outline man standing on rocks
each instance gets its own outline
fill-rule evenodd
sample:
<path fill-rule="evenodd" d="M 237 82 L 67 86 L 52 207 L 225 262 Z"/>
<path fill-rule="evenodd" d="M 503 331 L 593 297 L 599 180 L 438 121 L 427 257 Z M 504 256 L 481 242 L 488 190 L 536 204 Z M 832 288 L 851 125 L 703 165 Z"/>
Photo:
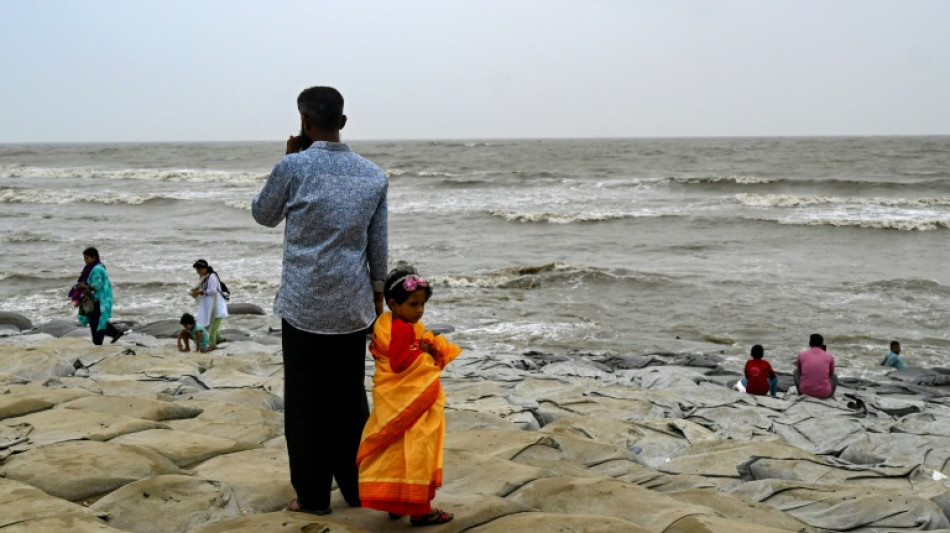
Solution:
<path fill-rule="evenodd" d="M 796 386 L 800 394 L 822 399 L 834 396 L 837 384 L 837 378 L 834 372 L 834 357 L 824 349 L 824 341 L 821 334 L 811 334 L 809 342 L 810 349 L 800 352 L 796 361 L 796 368 L 793 374 Z"/>
<path fill-rule="evenodd" d="M 252 215 L 258 223 L 273 228 L 285 219 L 282 281 L 275 299 L 274 313 L 281 318 L 285 389 L 285 429 L 292 483 L 298 496 L 287 509 L 322 515 L 330 513 L 330 492 L 333 478 L 349 506 L 360 506 L 356 456 L 368 411 L 364 382 L 367 332 L 383 308 L 383 284 L 387 274 L 387 177 L 378 166 L 351 151 L 339 138 L 346 121 L 341 93 L 330 87 L 310 87 L 298 95 L 297 104 L 302 123 L 300 135 L 288 138 L 286 155 L 274 168 L 264 186 L 252 202 Z"/>

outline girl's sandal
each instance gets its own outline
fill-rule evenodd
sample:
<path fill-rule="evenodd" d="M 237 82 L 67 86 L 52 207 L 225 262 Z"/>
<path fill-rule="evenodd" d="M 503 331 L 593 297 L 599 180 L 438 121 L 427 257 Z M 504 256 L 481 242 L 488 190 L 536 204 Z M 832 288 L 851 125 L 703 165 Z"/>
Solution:
<path fill-rule="evenodd" d="M 419 517 L 410 517 L 410 525 L 419 527 L 444 524 L 453 520 L 454 514 L 438 509 L 434 509 L 426 514 Z"/>

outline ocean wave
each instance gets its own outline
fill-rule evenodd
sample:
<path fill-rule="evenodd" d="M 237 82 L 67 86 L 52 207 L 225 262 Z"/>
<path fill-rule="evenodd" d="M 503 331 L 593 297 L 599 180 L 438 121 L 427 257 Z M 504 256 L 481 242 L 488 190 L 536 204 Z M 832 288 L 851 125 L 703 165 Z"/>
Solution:
<path fill-rule="evenodd" d="M 62 238 L 58 236 L 48 234 L 44 234 L 28 231 L 17 231 L 7 233 L 0 237 L 0 242 L 13 243 L 28 243 L 51 242 L 61 242 Z"/>
<path fill-rule="evenodd" d="M 627 213 L 566 213 L 544 212 L 526 212 L 503 209 L 489 210 L 489 215 L 501 217 L 510 222 L 563 224 L 600 222 L 612 220 L 662 216 L 654 213 L 635 214 Z"/>
<path fill-rule="evenodd" d="M 871 205 L 895 207 L 900 206 L 922 207 L 935 206 L 950 206 L 950 197 L 919 198 L 915 199 L 900 198 L 896 199 L 876 198 L 847 198 L 817 195 L 794 195 L 760 194 L 743 193 L 736 195 L 736 199 L 743 205 L 754 207 L 799 207 L 828 204 Z"/>
<path fill-rule="evenodd" d="M 246 210 L 250 210 L 252 206 L 252 200 L 248 199 L 249 200 L 229 200 L 224 202 L 225 206 L 237 209 Z"/>
<path fill-rule="evenodd" d="M 876 189 L 899 190 L 905 189 L 909 190 L 920 191 L 922 187 L 932 188 L 936 190 L 947 190 L 948 182 L 944 176 L 922 173 L 912 178 L 887 180 L 875 179 L 828 178 L 819 179 L 807 178 L 796 179 L 786 178 L 771 178 L 752 176 L 716 176 L 694 177 L 669 177 L 666 182 L 681 185 L 693 185 L 723 187 L 733 187 L 754 185 L 769 188 L 780 187 L 806 187 L 812 190 L 819 188 L 827 188 L 832 190 L 859 191 L 872 187 Z"/>
<path fill-rule="evenodd" d="M 462 275 L 438 277 L 432 277 L 433 283 L 453 288 L 498 289 L 532 289 L 555 286 L 567 286 L 575 288 L 581 285 L 609 285 L 634 283 L 638 286 L 669 284 L 674 281 L 674 277 L 652 273 L 639 273 L 621 269 L 608 269 L 555 262 L 538 265 L 514 266 L 473 275 Z"/>
<path fill-rule="evenodd" d="M 919 291 L 923 293 L 929 293 L 938 292 L 946 294 L 950 294 L 950 286 L 945 286 L 935 281 L 926 279 L 914 278 L 900 278 L 898 279 L 884 280 L 874 281 L 866 284 L 863 290 L 876 290 L 906 292 L 911 291 Z"/>
<path fill-rule="evenodd" d="M 155 292 L 160 292 L 167 289 L 174 291 L 188 291 L 191 287 L 191 279 L 184 281 L 176 278 L 169 280 L 148 280 L 136 279 L 124 280 L 115 284 L 124 287 Z M 233 294 L 237 290 L 276 290 L 280 284 L 279 280 L 269 280 L 236 276 L 229 276 L 222 272 L 221 277 Z"/>
<path fill-rule="evenodd" d="M 52 168 L 38 167 L 24 167 L 17 165 L 0 165 L 0 178 L 53 179 L 74 178 L 116 179 L 170 182 L 201 183 L 220 183 L 253 184 L 264 182 L 269 174 L 256 172 L 235 172 L 211 170 L 178 169 L 103 169 L 80 167 Z"/>
<path fill-rule="evenodd" d="M 256 278 L 252 278 L 237 276 L 229 276 L 222 274 L 224 280 L 228 287 L 233 293 L 236 289 L 241 290 L 253 290 L 276 291 L 280 286 L 280 277 L 271 280 Z"/>
<path fill-rule="evenodd" d="M 779 220 L 767 219 L 785 225 L 826 226 L 847 227 L 874 229 L 908 231 L 926 231 L 950 229 L 950 219 L 925 219 L 921 220 L 899 219 L 866 219 L 844 218 L 809 218 L 807 219 L 783 219 Z"/>
<path fill-rule="evenodd" d="M 64 283 L 74 283 L 78 276 L 47 276 L 17 272 L 0 271 L 0 280 L 9 282 L 30 283 L 45 283 L 49 282 Z"/>
<path fill-rule="evenodd" d="M 427 144 L 434 147 L 461 148 L 493 147 L 498 146 L 505 146 L 502 143 L 485 141 L 428 141 Z"/>
<path fill-rule="evenodd" d="M 550 342 L 565 341 L 566 345 L 576 344 L 575 340 L 579 337 L 583 338 L 590 335 L 591 328 L 588 322 L 579 320 L 575 322 L 502 322 L 458 330 L 460 334 L 489 337 L 504 339 L 507 343 L 511 341 L 516 341 L 522 344 L 532 345 L 541 342 Z"/>
<path fill-rule="evenodd" d="M 63 204 L 84 203 L 114 205 L 131 205 L 158 204 L 182 201 L 216 201 L 228 203 L 242 204 L 241 200 L 228 200 L 227 192 L 213 189 L 205 190 L 200 190 L 192 188 L 185 188 L 169 193 L 143 193 L 121 192 L 113 190 L 99 190 L 94 192 L 77 189 L 33 189 L 13 187 L 0 187 L 0 204 Z"/>
<path fill-rule="evenodd" d="M 452 288 L 535 288 L 540 282 L 540 277 L 550 274 L 579 273 L 577 268 L 564 263 L 550 263 L 545 265 L 510 267 L 477 275 L 452 276 L 437 278 L 433 278 L 433 282 Z"/>
<path fill-rule="evenodd" d="M 675 177 L 669 178 L 670 182 L 681 184 L 736 184 L 740 185 L 753 184 L 760 184 L 773 183 L 780 180 L 764 177 L 735 175 L 729 176 L 714 176 L 692 177 Z"/>
<path fill-rule="evenodd" d="M 455 179 L 458 179 L 459 175 L 451 172 L 432 170 L 418 170 L 396 169 L 386 169 L 384 172 L 390 179 L 398 177 L 444 178 L 448 178 L 444 182 L 450 182 Z"/>
<path fill-rule="evenodd" d="M 950 172 L 945 170 L 923 171 L 903 170 L 898 172 L 900 175 L 916 177 L 921 178 L 943 178 L 950 177 Z"/>
<path fill-rule="evenodd" d="M 433 184 L 435 186 L 449 188 L 465 188 L 469 189 L 479 187 L 485 187 L 490 186 L 494 187 L 505 186 L 505 184 L 494 183 L 488 180 L 471 177 L 469 178 L 461 178 L 445 179 Z M 512 186 L 516 184 L 508 184 Z"/>
<path fill-rule="evenodd" d="M 451 173 L 442 171 L 419 171 L 414 174 L 421 177 L 446 177 L 451 178 L 456 177 L 456 174 Z"/>
<path fill-rule="evenodd" d="M 54 204 L 87 203 L 114 204 L 139 205 L 158 200 L 175 200 L 175 198 L 153 194 L 114 193 L 110 194 L 100 192 L 92 193 L 66 192 L 56 192 L 8 188 L 2 188 L 0 192 L 0 203 L 17 204 Z"/>

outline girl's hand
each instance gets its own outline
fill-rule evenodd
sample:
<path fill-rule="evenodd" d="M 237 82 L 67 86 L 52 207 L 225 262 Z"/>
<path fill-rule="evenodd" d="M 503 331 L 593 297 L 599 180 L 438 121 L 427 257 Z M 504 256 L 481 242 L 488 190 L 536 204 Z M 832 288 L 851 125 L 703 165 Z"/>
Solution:
<path fill-rule="evenodd" d="M 437 356 L 437 351 L 435 347 L 432 342 L 427 339 L 423 339 L 419 341 L 419 349 L 433 357 Z"/>

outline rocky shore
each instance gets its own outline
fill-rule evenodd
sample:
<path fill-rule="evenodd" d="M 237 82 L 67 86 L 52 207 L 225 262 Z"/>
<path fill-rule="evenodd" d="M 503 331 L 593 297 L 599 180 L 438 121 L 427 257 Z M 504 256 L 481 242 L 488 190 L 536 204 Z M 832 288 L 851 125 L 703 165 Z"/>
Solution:
<path fill-rule="evenodd" d="M 485 533 L 528 531 L 653 533 L 950 530 L 950 464 L 950 370 L 920 369 L 893 372 L 876 381 L 843 379 L 835 399 L 819 401 L 797 395 L 782 375 L 779 398 L 750 396 L 730 388 L 738 378 L 709 354 L 661 353 L 626 355 L 588 353 L 464 354 L 442 376 L 448 402 L 444 484 L 435 503 L 456 513 L 456 520 L 430 531 Z M 0 532 L 17 532 L 372 532 L 409 530 L 410 526 L 373 510 L 348 508 L 335 492 L 332 515 L 320 517 L 281 510 L 292 497 L 282 423 L 282 371 L 279 336 L 261 320 L 246 334 L 239 314 L 220 349 L 207 354 L 179 353 L 175 346 L 176 323 L 164 320 L 136 326 L 115 345 L 92 346 L 85 330 L 68 321 L 39 326 L 5 317 L 0 342 Z M 371 387 L 372 361 L 367 357 L 367 388 Z"/>

